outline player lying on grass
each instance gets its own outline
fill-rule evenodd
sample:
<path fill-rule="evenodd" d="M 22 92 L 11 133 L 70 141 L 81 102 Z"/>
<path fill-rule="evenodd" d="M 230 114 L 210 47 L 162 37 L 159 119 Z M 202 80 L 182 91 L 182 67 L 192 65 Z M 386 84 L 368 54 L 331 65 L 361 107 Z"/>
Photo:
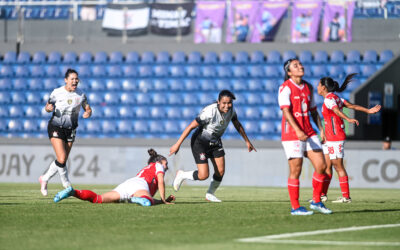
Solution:
<path fill-rule="evenodd" d="M 71 186 L 58 193 L 54 198 L 54 202 L 58 202 L 68 197 L 73 196 L 79 199 L 89 201 L 93 203 L 102 203 L 123 202 L 127 201 L 131 203 L 136 203 L 145 206 L 149 206 L 157 204 L 174 204 L 170 202 L 175 201 L 175 197 L 172 195 L 165 199 L 165 190 L 164 175 L 168 168 L 168 161 L 164 156 L 160 155 L 153 149 L 149 149 L 148 152 L 150 156 L 147 166 L 140 171 L 136 176 L 127 180 L 118 186 L 113 190 L 103 194 L 99 195 L 89 190 L 74 190 Z M 157 190 L 160 190 L 160 194 L 161 200 L 154 199 L 153 197 Z"/>

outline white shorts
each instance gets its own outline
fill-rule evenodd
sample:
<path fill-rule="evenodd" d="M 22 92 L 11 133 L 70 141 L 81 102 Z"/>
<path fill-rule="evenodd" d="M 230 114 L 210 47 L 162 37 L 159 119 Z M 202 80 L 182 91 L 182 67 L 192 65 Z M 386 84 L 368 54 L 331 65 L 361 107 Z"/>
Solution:
<path fill-rule="evenodd" d="M 299 141 L 301 140 L 293 141 L 282 141 L 282 143 L 287 159 L 296 158 L 303 158 L 306 151 L 317 150 L 322 150 L 322 147 L 319 139 L 317 135 L 313 135 L 315 136 L 310 137 L 305 141 Z"/>
<path fill-rule="evenodd" d="M 149 188 L 147 183 L 143 178 L 136 177 L 129 179 L 117 186 L 113 191 L 119 192 L 120 196 L 120 201 L 122 202 L 126 201 L 131 197 L 139 190 L 147 190 L 150 194 Z"/>
<path fill-rule="evenodd" d="M 329 157 L 332 161 L 332 159 L 344 158 L 344 145 L 345 141 L 328 141 L 324 144 L 323 145 L 323 151 L 325 155 L 328 155 L 329 153 Z"/>

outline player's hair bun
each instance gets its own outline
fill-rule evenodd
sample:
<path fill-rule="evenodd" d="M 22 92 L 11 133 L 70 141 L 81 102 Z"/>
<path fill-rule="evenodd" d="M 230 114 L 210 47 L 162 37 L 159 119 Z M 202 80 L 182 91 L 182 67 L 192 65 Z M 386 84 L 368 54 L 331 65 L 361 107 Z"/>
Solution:
<path fill-rule="evenodd" d="M 153 149 L 152 148 L 148 150 L 149 155 L 152 157 L 153 157 L 157 156 L 157 152 Z"/>

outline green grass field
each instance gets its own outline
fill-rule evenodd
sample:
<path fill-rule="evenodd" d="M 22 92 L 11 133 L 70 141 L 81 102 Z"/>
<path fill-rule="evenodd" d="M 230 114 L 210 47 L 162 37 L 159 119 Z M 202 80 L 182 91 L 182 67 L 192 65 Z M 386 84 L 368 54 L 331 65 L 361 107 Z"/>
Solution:
<path fill-rule="evenodd" d="M 325 204 L 335 212 L 331 215 L 316 214 L 311 216 L 290 216 L 287 188 L 226 187 L 222 186 L 215 194 L 224 201 L 218 204 L 209 203 L 204 200 L 206 187 L 183 186 L 176 195 L 177 200 L 175 205 L 160 205 L 152 207 L 142 207 L 132 204 L 92 204 L 72 197 L 55 204 L 52 199 L 62 186 L 58 184 L 49 184 L 49 197 L 42 197 L 39 190 L 39 184 L 0 184 L 0 249 L 162 249 L 296 249 L 400 249 L 400 225 L 389 228 L 380 228 L 357 231 L 339 232 L 295 237 L 291 236 L 272 242 L 259 243 L 249 242 L 239 242 L 238 239 L 243 238 L 289 233 L 363 226 L 391 224 L 400 224 L 400 199 L 399 190 L 375 189 L 351 189 L 353 204 L 333 204 L 329 201 Z M 111 189 L 115 186 L 74 185 L 78 189 L 90 189 L 100 194 Z M 311 189 L 301 188 L 301 205 L 307 205 L 306 201 L 311 195 Z M 331 200 L 340 195 L 338 189 L 332 189 L 328 195 Z M 168 186 L 167 194 L 173 192 Z M 294 245 L 290 240 L 299 240 Z"/>

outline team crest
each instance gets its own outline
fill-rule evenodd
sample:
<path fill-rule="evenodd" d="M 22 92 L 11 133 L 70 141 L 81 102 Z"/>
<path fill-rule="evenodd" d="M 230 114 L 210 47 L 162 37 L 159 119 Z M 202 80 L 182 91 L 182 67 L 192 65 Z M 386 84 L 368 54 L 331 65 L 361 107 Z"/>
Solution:
<path fill-rule="evenodd" d="M 72 99 L 68 99 L 67 102 L 70 106 L 72 103 Z"/>
<path fill-rule="evenodd" d="M 220 125 L 223 125 L 224 123 L 224 121 L 222 119 L 220 122 Z"/>
<path fill-rule="evenodd" d="M 58 137 L 58 134 L 55 130 L 53 133 L 53 137 Z"/>
<path fill-rule="evenodd" d="M 206 160 L 206 158 L 205 153 L 200 153 L 200 160 Z"/>

